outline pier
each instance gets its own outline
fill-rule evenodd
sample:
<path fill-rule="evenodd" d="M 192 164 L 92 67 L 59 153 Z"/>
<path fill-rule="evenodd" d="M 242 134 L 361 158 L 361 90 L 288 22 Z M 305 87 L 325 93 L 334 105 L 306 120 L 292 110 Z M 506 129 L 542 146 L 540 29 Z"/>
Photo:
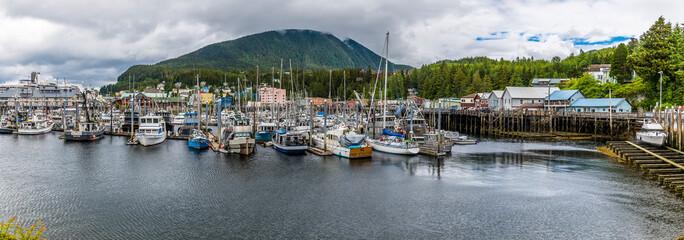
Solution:
<path fill-rule="evenodd" d="M 670 147 L 661 148 L 645 145 L 641 145 L 628 141 L 608 141 L 607 148 L 613 152 L 619 161 L 642 170 L 647 174 L 654 176 L 663 186 L 678 195 L 684 196 L 684 152 L 675 149 Z"/>
<path fill-rule="evenodd" d="M 639 130 L 646 115 L 634 113 L 584 113 L 540 111 L 503 110 L 488 112 L 476 110 L 459 110 L 442 109 L 441 114 L 435 109 L 427 109 L 423 113 L 430 126 L 437 127 L 439 115 L 441 115 L 441 129 L 482 136 L 497 136 L 510 138 L 535 140 L 540 139 L 570 139 L 603 140 L 626 140 Z"/>

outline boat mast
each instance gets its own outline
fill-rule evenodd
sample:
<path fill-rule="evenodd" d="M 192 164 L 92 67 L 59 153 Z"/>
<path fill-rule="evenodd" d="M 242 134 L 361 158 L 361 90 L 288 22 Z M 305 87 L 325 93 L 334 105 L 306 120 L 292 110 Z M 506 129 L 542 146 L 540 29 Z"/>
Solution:
<path fill-rule="evenodd" d="M 199 74 L 196 74 L 197 90 L 196 100 L 197 98 L 198 100 L 198 115 L 197 113 L 198 119 L 198 130 L 202 131 L 201 130 L 201 98 L 200 89 L 199 78 Z"/>
<path fill-rule="evenodd" d="M 346 70 L 343 70 L 343 99 L 343 120 L 344 126 L 348 126 L 347 125 L 346 119 L 347 121 L 346 114 L 346 77 Z"/>
<path fill-rule="evenodd" d="M 389 45 L 388 47 L 389 41 L 389 32 L 387 32 L 386 35 L 386 43 L 385 41 L 386 49 L 385 62 L 384 91 L 383 90 L 384 95 L 384 99 L 383 118 L 383 130 L 384 130 L 386 126 L 387 104 L 387 82 L 388 72 L 387 74 L 388 68 L 388 59 Z"/>

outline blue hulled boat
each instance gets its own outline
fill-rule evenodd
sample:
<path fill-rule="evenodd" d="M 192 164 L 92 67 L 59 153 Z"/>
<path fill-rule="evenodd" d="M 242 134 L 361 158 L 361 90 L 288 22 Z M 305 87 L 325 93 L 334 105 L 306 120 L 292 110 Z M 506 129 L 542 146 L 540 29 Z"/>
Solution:
<path fill-rule="evenodd" d="M 209 147 L 210 146 L 210 142 L 206 136 L 205 135 L 205 134 L 200 131 L 195 129 L 191 137 L 188 141 L 188 146 L 191 148 L 200 149 L 204 149 Z"/>
<path fill-rule="evenodd" d="M 272 133 L 273 135 L 275 128 L 276 130 L 276 124 L 274 123 L 262 123 L 257 126 L 257 131 L 255 135 L 255 138 L 256 142 L 264 142 L 271 141 L 272 139 Z"/>

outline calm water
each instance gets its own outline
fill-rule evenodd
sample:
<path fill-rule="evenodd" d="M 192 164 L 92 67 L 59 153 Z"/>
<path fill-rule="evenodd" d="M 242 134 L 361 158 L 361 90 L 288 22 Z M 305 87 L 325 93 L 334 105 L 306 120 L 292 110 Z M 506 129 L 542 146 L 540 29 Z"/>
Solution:
<path fill-rule="evenodd" d="M 529 143 L 487 140 L 473 146 L 455 146 L 453 155 L 439 161 L 426 157 L 401 157 L 374 152 L 374 160 L 358 161 L 310 155 L 285 156 L 269 148 L 261 148 L 251 157 L 229 156 L 208 151 L 194 151 L 187 149 L 185 141 L 171 140 L 154 147 L 126 146 L 124 137 L 109 137 L 90 143 L 72 143 L 59 140 L 56 132 L 45 136 L 24 136 L 0 135 L 0 219 L 5 221 L 14 215 L 25 221 L 42 219 L 47 227 L 46 237 L 53 239 L 101 239 L 288 238 L 481 239 L 671 239 L 684 234 L 684 200 L 666 191 L 640 173 L 604 156 L 595 150 L 598 144 L 589 142 L 563 142 Z"/>

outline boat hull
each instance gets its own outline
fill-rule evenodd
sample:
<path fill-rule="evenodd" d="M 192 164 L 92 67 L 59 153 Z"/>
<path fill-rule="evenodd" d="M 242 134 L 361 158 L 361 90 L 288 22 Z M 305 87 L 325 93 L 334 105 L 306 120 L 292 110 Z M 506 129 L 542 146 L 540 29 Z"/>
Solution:
<path fill-rule="evenodd" d="M 146 134 L 136 134 L 136 138 L 137 138 L 140 145 L 145 146 L 151 146 L 159 144 L 165 141 L 167 135 L 163 134 L 156 134 L 152 135 Z"/>
<path fill-rule="evenodd" d="M 636 135 L 637 139 L 638 142 L 660 147 L 664 144 L 666 138 L 666 134 L 661 134 L 657 135 L 641 133 L 637 133 Z"/>
<path fill-rule="evenodd" d="M 188 146 L 191 148 L 200 149 L 204 149 L 209 147 L 210 146 L 209 143 L 210 143 L 208 139 L 204 138 L 194 138 L 188 140 Z"/>
<path fill-rule="evenodd" d="M 6 127 L 0 127 L 0 134 L 10 134 L 15 133 L 13 132 L 17 129 Z"/>
<path fill-rule="evenodd" d="M 67 130 L 64 134 L 64 139 L 68 141 L 91 141 L 101 139 L 104 135 L 104 130 L 100 131 L 92 132 L 89 131 L 85 132 L 80 131 Z"/>
<path fill-rule="evenodd" d="M 239 139 L 229 140 L 229 144 L 228 144 L 230 152 L 239 154 L 244 155 L 248 155 L 254 153 L 254 151 L 256 144 L 255 139 L 250 138 L 248 139 Z"/>
<path fill-rule="evenodd" d="M 286 154 L 303 154 L 307 151 L 308 147 L 309 146 L 304 145 L 290 146 L 285 146 L 278 144 L 274 143 L 273 145 L 276 150 Z"/>
<path fill-rule="evenodd" d="M 416 147 L 406 147 L 394 146 L 382 143 L 378 141 L 368 141 L 371 145 L 373 150 L 382 152 L 387 153 L 401 155 L 416 155 L 420 152 L 420 148 Z"/>
<path fill-rule="evenodd" d="M 272 140 L 271 133 L 270 131 L 260 131 L 255 134 L 255 139 L 257 143 L 260 143 L 270 141 Z"/>
<path fill-rule="evenodd" d="M 50 132 L 54 126 L 54 123 L 52 123 L 46 127 L 37 129 L 31 129 L 19 128 L 18 130 L 18 134 L 23 135 L 40 135 L 45 134 Z"/>

